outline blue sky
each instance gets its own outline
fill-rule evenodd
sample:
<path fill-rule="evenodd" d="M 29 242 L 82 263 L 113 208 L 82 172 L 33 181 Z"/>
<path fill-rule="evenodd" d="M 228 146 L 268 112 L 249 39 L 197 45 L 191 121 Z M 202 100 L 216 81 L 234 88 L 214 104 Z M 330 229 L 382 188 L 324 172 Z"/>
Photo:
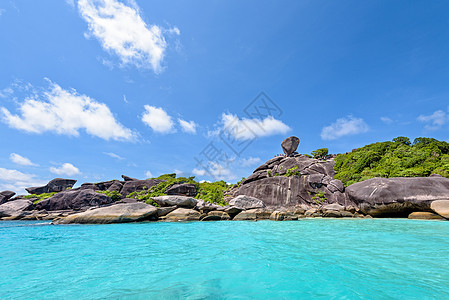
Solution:
<path fill-rule="evenodd" d="M 0 170 L 0 190 L 9 189 L 23 193 L 23 187 L 43 184 L 56 177 L 75 178 L 80 183 L 119 179 L 121 174 L 142 178 L 173 172 L 203 180 L 223 179 L 231 183 L 249 175 L 258 165 L 282 152 L 280 143 L 286 136 L 297 135 L 301 141 L 298 152 L 307 153 L 326 146 L 331 153 L 341 153 L 372 142 L 390 140 L 397 136 L 407 136 L 412 139 L 422 136 L 448 140 L 449 114 L 449 17 L 449 3 L 445 1 L 130 1 L 107 0 L 51 1 L 5 0 L 0 3 Z"/>

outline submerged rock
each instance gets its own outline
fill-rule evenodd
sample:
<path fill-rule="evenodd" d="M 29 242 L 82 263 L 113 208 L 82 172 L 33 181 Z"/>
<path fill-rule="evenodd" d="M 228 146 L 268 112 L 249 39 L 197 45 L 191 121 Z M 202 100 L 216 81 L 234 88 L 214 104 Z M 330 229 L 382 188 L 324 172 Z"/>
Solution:
<path fill-rule="evenodd" d="M 157 215 L 157 207 L 143 203 L 123 203 L 121 204 L 117 204 L 106 207 L 99 208 L 88 210 L 84 212 L 70 215 L 64 218 L 57 219 L 52 223 L 57 224 L 68 224 L 72 223 L 87 224 L 97 224 L 120 223 L 136 222 L 141 221 L 149 220 Z"/>

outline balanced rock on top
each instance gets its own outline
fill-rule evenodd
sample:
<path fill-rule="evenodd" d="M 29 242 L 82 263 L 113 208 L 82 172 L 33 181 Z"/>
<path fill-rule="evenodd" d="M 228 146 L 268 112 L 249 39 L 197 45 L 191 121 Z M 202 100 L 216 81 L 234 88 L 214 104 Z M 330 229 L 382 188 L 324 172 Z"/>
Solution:
<path fill-rule="evenodd" d="M 283 141 L 282 140 L 281 146 L 286 156 L 289 156 L 294 153 L 297 149 L 299 145 L 300 139 L 294 136 L 292 136 L 287 138 Z"/>

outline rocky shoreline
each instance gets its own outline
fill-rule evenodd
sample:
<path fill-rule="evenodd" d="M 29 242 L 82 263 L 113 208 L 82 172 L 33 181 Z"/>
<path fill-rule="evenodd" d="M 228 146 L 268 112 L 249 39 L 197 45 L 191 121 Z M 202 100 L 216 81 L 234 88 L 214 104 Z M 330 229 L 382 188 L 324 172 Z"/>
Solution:
<path fill-rule="evenodd" d="M 449 220 L 449 179 L 436 174 L 426 177 L 373 178 L 345 187 L 341 181 L 335 178 L 334 163 L 333 159 L 314 159 L 296 152 L 299 142 L 299 138 L 291 137 L 283 141 L 282 145 L 285 155 L 272 158 L 257 168 L 247 179 L 225 192 L 225 200 L 228 205 L 223 206 L 194 198 L 198 194 L 195 185 L 187 183 L 168 186 L 164 196 L 151 197 L 152 205 L 129 197 L 132 193 L 149 190 L 165 180 L 159 179 L 140 180 L 122 175 L 123 180 L 113 180 L 96 183 L 84 183 L 78 188 L 72 188 L 77 180 L 56 178 L 43 187 L 31 187 L 26 189 L 31 195 L 25 196 L 9 191 L 0 192 L 0 220 L 53 220 L 53 224 L 67 224 L 71 223 L 90 224 L 120 223 L 150 221 L 207 221 L 230 220 L 266 220 L 283 221 L 314 217 L 347 218 L 371 218 L 394 217 L 433 220 Z"/>

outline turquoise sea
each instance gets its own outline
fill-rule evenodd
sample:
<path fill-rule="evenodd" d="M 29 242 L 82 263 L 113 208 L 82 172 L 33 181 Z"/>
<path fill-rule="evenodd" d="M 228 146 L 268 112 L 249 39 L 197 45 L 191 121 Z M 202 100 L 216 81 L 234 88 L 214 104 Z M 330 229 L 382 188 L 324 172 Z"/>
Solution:
<path fill-rule="evenodd" d="M 311 299 L 449 299 L 449 222 L 396 219 L 305 219 L 300 221 L 282 222 L 263 221 L 255 222 L 246 221 L 173 223 L 150 223 L 103 225 L 51 225 L 47 222 L 12 221 L 0 223 L 0 299 Z"/>

